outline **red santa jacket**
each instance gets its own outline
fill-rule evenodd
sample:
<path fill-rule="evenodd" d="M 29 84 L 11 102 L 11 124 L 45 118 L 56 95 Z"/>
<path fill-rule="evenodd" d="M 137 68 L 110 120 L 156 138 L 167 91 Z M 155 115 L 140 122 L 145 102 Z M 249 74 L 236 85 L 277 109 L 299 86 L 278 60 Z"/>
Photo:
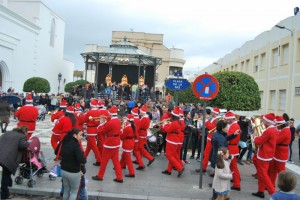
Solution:
<path fill-rule="evenodd" d="M 97 128 L 99 125 L 100 124 L 99 119 L 95 119 L 91 120 L 89 118 L 90 116 L 93 117 L 99 118 L 100 114 L 101 116 L 101 111 L 96 108 L 93 108 L 87 112 L 83 119 L 83 123 L 85 123 L 87 124 L 87 128 L 86 133 L 87 131 L 87 136 L 97 136 Z"/>
<path fill-rule="evenodd" d="M 22 126 L 26 126 L 28 128 L 28 132 L 31 133 L 33 133 L 35 130 L 36 126 L 36 122 L 38 115 L 38 109 L 31 104 L 26 104 L 28 105 L 23 106 L 18 110 L 15 112 L 15 116 L 19 119 L 19 121 L 17 125 L 18 127 Z"/>
<path fill-rule="evenodd" d="M 181 133 L 181 126 L 179 121 L 176 120 L 174 121 L 169 124 L 165 124 L 163 125 L 163 129 L 167 134 L 166 141 L 172 144 L 173 144 L 177 145 L 179 142 L 179 136 L 178 138 L 180 131 Z"/>
<path fill-rule="evenodd" d="M 275 154 L 273 159 L 279 162 L 284 162 L 288 161 L 289 151 L 289 146 L 291 138 L 291 134 L 290 129 L 289 127 L 286 127 L 281 130 L 279 130 L 276 136 L 276 145 Z"/>
<path fill-rule="evenodd" d="M 57 129 L 58 129 L 60 134 L 63 135 L 65 135 L 68 131 L 72 130 L 73 126 L 72 122 L 69 117 L 64 116 L 58 121 L 57 125 Z"/>
<path fill-rule="evenodd" d="M 278 130 L 274 127 L 276 126 L 271 125 L 265 130 L 261 136 L 257 137 L 255 137 L 254 142 L 258 147 L 257 152 L 257 157 L 259 160 L 266 161 L 270 161 L 273 159 L 275 152 L 276 142 L 275 137 L 278 133 Z"/>
<path fill-rule="evenodd" d="M 74 127 L 79 129 L 79 130 L 83 131 L 84 127 L 83 124 L 84 126 L 84 115 L 85 117 L 84 113 L 80 111 L 76 111 L 74 114 L 74 115 L 76 119 L 76 123 Z"/>
<path fill-rule="evenodd" d="M 130 123 L 126 122 L 125 128 L 123 130 L 121 136 L 121 140 L 123 141 L 122 146 L 124 152 L 132 152 L 132 151 L 134 147 L 134 135 L 133 128 L 132 128 Z"/>
<path fill-rule="evenodd" d="M 179 143 L 177 144 L 183 144 L 184 138 L 184 132 L 183 132 L 185 128 L 185 123 L 183 118 L 180 118 L 179 123 L 180 121 L 181 130 L 179 134 L 178 133 L 178 137 Z"/>
<path fill-rule="evenodd" d="M 138 131 L 139 129 L 138 133 L 140 138 L 146 138 L 147 136 L 147 131 L 150 125 L 150 120 L 148 116 L 149 115 L 145 115 L 143 116 L 142 116 L 139 124 L 139 128 Z"/>
<path fill-rule="evenodd" d="M 135 142 L 138 142 L 139 140 L 139 135 L 138 130 L 139 132 L 140 117 L 139 119 L 138 115 L 134 115 L 134 122 L 136 130 L 134 138 L 135 138 Z"/>
<path fill-rule="evenodd" d="M 216 124 L 218 120 L 218 118 L 212 118 L 211 120 L 207 120 L 205 123 L 205 127 L 209 130 L 207 131 L 211 131 L 207 136 L 207 142 L 211 142 L 213 136 L 213 132 L 215 132 L 210 130 L 216 129 Z"/>
<path fill-rule="evenodd" d="M 120 146 L 120 140 L 121 124 L 120 119 L 119 121 L 118 117 L 112 117 L 111 119 L 106 122 L 99 125 L 97 129 L 98 133 L 103 135 L 103 138 L 105 138 L 103 145 L 103 147 L 108 148 L 119 148 Z"/>
<path fill-rule="evenodd" d="M 58 124 L 60 120 L 64 117 L 64 111 L 60 110 L 62 111 L 59 111 L 55 113 L 54 112 L 51 116 L 51 121 L 54 122 L 55 122 L 55 124 L 52 130 L 53 134 L 56 135 L 60 135 L 61 131 L 60 133 L 60 128 L 58 128 Z"/>
<path fill-rule="evenodd" d="M 240 140 L 240 134 L 237 135 L 232 139 L 228 141 L 228 146 L 229 152 L 232 156 L 236 156 L 239 155 L 239 149 L 238 144 Z M 229 125 L 228 132 L 227 134 L 229 135 L 233 134 L 238 130 L 240 130 L 240 126 L 238 125 L 237 121 L 234 121 L 233 123 Z"/>

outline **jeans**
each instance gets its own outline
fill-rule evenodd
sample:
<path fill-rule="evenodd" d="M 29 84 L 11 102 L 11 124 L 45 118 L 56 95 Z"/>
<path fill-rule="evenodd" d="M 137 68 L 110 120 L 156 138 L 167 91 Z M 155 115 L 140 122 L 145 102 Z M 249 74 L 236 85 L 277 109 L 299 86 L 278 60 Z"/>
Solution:
<path fill-rule="evenodd" d="M 184 136 L 183 148 L 182 148 L 180 157 L 182 161 L 183 160 L 186 160 L 187 152 L 188 148 L 191 135 L 186 135 L 188 136 Z"/>
<path fill-rule="evenodd" d="M 85 179 L 86 180 L 84 176 L 81 176 L 80 184 L 79 188 L 80 187 L 78 196 L 79 196 L 81 200 L 88 200 L 88 196 L 86 188 L 86 183 Z M 62 185 L 60 193 L 63 194 L 64 192 L 64 187 L 63 182 L 62 180 Z"/>
<path fill-rule="evenodd" d="M 299 155 L 299 162 L 300 160 L 300 138 L 299 136 L 298 143 Z"/>
<path fill-rule="evenodd" d="M 248 146 L 248 148 L 247 159 L 245 160 L 251 160 L 252 158 L 252 156 L 253 150 L 251 142 Z"/>
<path fill-rule="evenodd" d="M 292 161 L 292 141 L 289 145 L 289 161 Z"/>
<path fill-rule="evenodd" d="M 3 171 L 2 171 L 1 188 L 1 199 L 6 199 L 8 198 L 10 193 L 9 194 L 9 189 L 10 188 L 7 188 L 12 186 L 12 180 L 11 176 L 12 174 L 9 170 L 9 169 L 2 165 Z"/>
<path fill-rule="evenodd" d="M 191 138 L 192 142 L 192 155 L 190 156 L 194 157 L 195 156 L 195 152 L 197 148 L 197 158 L 201 157 L 200 156 L 201 146 L 201 138 L 202 137 L 198 138 L 198 134 L 192 134 Z"/>
<path fill-rule="evenodd" d="M 62 170 L 61 169 L 63 183 L 64 189 L 63 198 L 64 200 L 67 199 L 67 200 L 70 199 L 70 200 L 78 198 L 77 197 L 77 193 L 79 188 L 80 182 L 80 173 L 72 173 Z"/>

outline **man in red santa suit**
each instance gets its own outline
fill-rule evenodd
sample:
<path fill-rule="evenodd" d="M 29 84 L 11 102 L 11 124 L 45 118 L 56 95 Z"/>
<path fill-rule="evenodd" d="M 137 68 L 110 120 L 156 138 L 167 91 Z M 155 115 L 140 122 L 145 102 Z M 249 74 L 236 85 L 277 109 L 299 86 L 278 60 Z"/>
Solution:
<path fill-rule="evenodd" d="M 276 137 L 276 141 L 275 154 L 272 161 L 271 162 L 269 168 L 269 176 L 272 183 L 275 188 L 275 183 L 277 176 L 281 171 L 285 171 L 286 169 L 286 162 L 288 161 L 289 151 L 289 146 L 291 139 L 291 135 L 290 128 L 287 123 L 282 116 L 276 116 L 275 121 L 278 130 L 278 134 L 274 137 Z"/>
<path fill-rule="evenodd" d="M 270 195 L 274 194 L 276 192 L 275 188 L 272 183 L 268 174 L 268 172 L 269 166 L 275 154 L 276 140 L 276 135 L 278 134 L 278 130 L 276 129 L 274 119 L 275 121 L 275 115 L 274 113 L 271 113 L 264 115 L 262 121 L 266 129 L 262 134 L 262 135 L 254 138 L 254 142 L 257 147 L 257 154 L 256 152 L 257 159 L 257 163 L 256 168 L 257 166 L 258 184 L 258 192 L 254 193 L 252 193 L 252 195 L 257 197 L 264 198 L 264 191 L 266 188 Z"/>
<path fill-rule="evenodd" d="M 64 117 L 64 113 L 66 109 L 67 105 L 67 102 L 64 100 L 62 100 L 61 104 L 60 102 L 60 107 L 58 111 L 51 114 L 51 121 L 55 124 L 52 130 L 51 141 L 51 145 L 53 149 L 54 150 L 55 150 L 57 146 L 60 141 L 61 137 L 61 131 L 59 127 L 59 121 Z"/>
<path fill-rule="evenodd" d="M 33 102 L 32 95 L 33 94 L 29 93 L 28 94 L 25 101 L 27 103 L 15 112 L 15 118 L 16 116 L 19 120 L 19 122 L 17 124 L 18 127 L 22 126 L 26 126 L 28 129 L 27 135 L 27 139 L 29 139 L 32 135 L 35 130 L 36 126 L 36 122 L 38 115 L 38 110 L 37 108 L 33 106 Z"/>
<path fill-rule="evenodd" d="M 99 121 L 98 119 L 101 114 L 101 113 L 98 109 L 98 101 L 95 99 L 93 99 L 90 103 L 91 110 L 90 110 L 86 113 L 82 122 L 87 124 L 87 131 L 86 129 L 87 135 L 87 144 L 86 149 L 84 153 L 84 156 L 87 158 L 91 150 L 93 151 L 96 158 L 96 162 L 92 164 L 95 166 L 100 166 L 101 157 L 100 154 L 97 144 L 96 138 L 97 134 L 97 128 L 99 125 Z"/>
<path fill-rule="evenodd" d="M 230 169 L 233 173 L 233 187 L 232 185 L 231 189 L 234 190 L 240 191 L 240 180 L 241 182 L 239 170 L 237 166 L 237 157 L 239 154 L 239 149 L 238 144 L 240 140 L 240 134 L 236 134 L 233 138 L 228 141 L 228 148 L 229 152 L 232 156 L 233 157 L 231 162 L 230 165 Z M 225 114 L 224 118 L 229 126 L 227 134 L 229 135 L 233 134 L 237 131 L 240 130 L 240 127 L 236 120 L 236 117 L 234 113 L 230 111 L 229 111 Z"/>
<path fill-rule="evenodd" d="M 75 106 L 75 110 L 74 114 L 76 119 L 76 123 L 75 128 L 77 128 L 82 131 L 84 130 L 84 125 L 83 121 L 84 117 L 84 113 L 82 111 L 82 107 L 81 109 L 80 103 L 76 103 Z"/>
<path fill-rule="evenodd" d="M 214 108 L 211 110 L 211 114 L 212 118 L 211 119 L 206 121 L 205 124 L 206 127 L 208 131 L 206 144 L 203 157 L 204 156 L 202 165 L 203 171 L 203 172 L 207 172 L 206 171 L 212 148 L 212 144 L 211 142 L 213 135 L 213 134 L 216 130 L 216 125 L 219 120 L 220 116 L 219 118 L 220 111 L 218 108 Z M 200 169 L 196 169 L 196 172 L 200 172 Z"/>
<path fill-rule="evenodd" d="M 103 116 L 107 118 L 107 119 L 109 118 L 109 114 L 108 111 L 104 105 L 104 103 L 100 100 L 102 99 L 98 100 L 98 107 L 100 112 L 100 116 Z M 102 156 L 103 144 L 103 143 L 105 139 L 104 137 L 103 139 L 103 134 L 99 134 L 97 131 L 97 146 L 100 154 L 100 158 Z"/>
<path fill-rule="evenodd" d="M 135 132 L 137 131 L 135 126 L 134 123 L 134 117 L 132 114 L 128 114 L 125 119 L 122 125 L 123 126 L 122 129 L 121 140 L 123 141 L 122 144 L 123 151 L 120 162 L 122 168 L 126 168 L 127 165 L 129 173 L 130 174 L 126 174 L 125 177 L 129 177 L 133 178 L 135 177 L 135 173 L 133 165 L 131 156 L 131 152 L 133 151 L 135 143 L 134 138 Z"/>
<path fill-rule="evenodd" d="M 139 149 L 140 155 L 146 157 L 149 161 L 147 165 L 148 166 L 150 166 L 154 161 L 155 160 L 153 156 L 146 150 L 144 146 L 147 142 L 147 131 L 150 125 L 150 121 L 149 117 L 146 113 L 147 108 L 146 107 L 144 104 L 140 110 L 140 114 L 141 118 L 138 131 L 139 137 Z M 143 170 L 145 167 L 145 166 L 141 157 L 139 160 L 138 158 L 139 165 L 140 166 L 135 169 L 139 170 Z"/>
<path fill-rule="evenodd" d="M 120 144 L 121 123 L 117 116 L 118 112 L 118 108 L 115 106 L 113 106 L 109 109 L 110 119 L 106 121 L 105 117 L 101 117 L 100 120 L 100 124 L 98 128 L 98 132 L 101 134 L 105 135 L 104 139 L 105 138 L 103 146 L 103 154 L 101 160 L 101 165 L 97 175 L 92 177 L 93 180 L 102 181 L 105 173 L 108 162 L 111 159 L 113 163 L 116 176 L 115 180 L 114 181 L 119 183 L 123 183 L 123 180 L 121 167 L 118 156 Z"/>
<path fill-rule="evenodd" d="M 134 150 L 133 149 L 133 154 L 136 158 L 136 160 L 132 162 L 139 165 L 139 161 L 142 159 L 138 146 L 139 148 L 139 135 L 138 133 L 140 121 L 139 115 L 139 111 L 138 107 L 136 107 L 131 110 L 131 113 L 134 117 L 134 122 L 136 130 L 134 137 L 135 141 Z"/>

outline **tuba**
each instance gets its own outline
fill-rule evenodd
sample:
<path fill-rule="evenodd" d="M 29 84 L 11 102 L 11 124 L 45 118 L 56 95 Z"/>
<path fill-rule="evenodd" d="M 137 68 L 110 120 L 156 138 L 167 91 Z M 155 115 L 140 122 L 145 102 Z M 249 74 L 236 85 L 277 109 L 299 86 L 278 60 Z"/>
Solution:
<path fill-rule="evenodd" d="M 251 134 L 251 140 L 253 149 L 255 149 L 256 148 L 254 142 L 254 136 L 261 136 L 265 130 L 266 129 L 263 123 L 262 122 L 261 116 L 253 116 L 251 119 L 251 123 L 253 131 L 253 134 Z"/>

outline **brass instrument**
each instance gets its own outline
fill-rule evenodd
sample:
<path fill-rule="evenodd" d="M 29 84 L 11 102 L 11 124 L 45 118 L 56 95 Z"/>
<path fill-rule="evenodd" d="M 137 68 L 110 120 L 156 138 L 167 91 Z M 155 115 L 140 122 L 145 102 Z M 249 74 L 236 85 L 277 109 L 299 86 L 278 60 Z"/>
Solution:
<path fill-rule="evenodd" d="M 89 116 L 89 120 L 92 121 L 93 120 L 103 122 L 105 120 L 106 120 L 107 117 L 103 115 L 102 115 L 98 117 Z"/>
<path fill-rule="evenodd" d="M 169 122 L 170 120 L 170 118 L 166 119 L 164 119 L 164 120 L 155 124 L 153 124 L 153 128 L 155 126 L 159 126 L 166 122 Z"/>
<path fill-rule="evenodd" d="M 261 136 L 265 130 L 266 128 L 262 122 L 262 120 L 260 116 L 253 116 L 251 121 L 253 132 L 254 133 L 250 135 L 253 149 L 257 148 L 256 147 L 254 143 L 254 136 Z"/>
<path fill-rule="evenodd" d="M 58 110 L 56 110 L 52 112 L 49 111 L 47 114 L 50 115 L 54 114 L 58 112 Z"/>
<path fill-rule="evenodd" d="M 221 116 L 220 116 L 218 117 L 217 117 L 216 121 L 217 119 L 216 124 L 220 121 L 225 119 Z M 216 127 L 208 131 L 208 134 L 213 133 L 216 131 Z"/>

